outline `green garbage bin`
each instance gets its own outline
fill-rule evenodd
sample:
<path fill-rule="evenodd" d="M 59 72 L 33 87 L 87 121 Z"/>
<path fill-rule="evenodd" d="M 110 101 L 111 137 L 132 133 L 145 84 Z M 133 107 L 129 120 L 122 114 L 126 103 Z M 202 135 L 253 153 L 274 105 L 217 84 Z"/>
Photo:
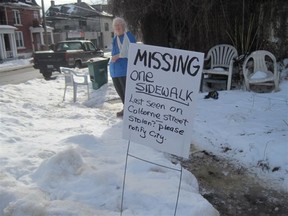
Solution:
<path fill-rule="evenodd" d="M 110 58 L 106 58 L 98 57 L 100 58 L 95 58 L 89 62 L 88 63 L 88 67 L 89 71 L 90 79 L 91 80 L 93 89 L 96 90 L 100 88 L 100 87 L 108 82 L 108 77 L 107 70 L 109 59 Z"/>

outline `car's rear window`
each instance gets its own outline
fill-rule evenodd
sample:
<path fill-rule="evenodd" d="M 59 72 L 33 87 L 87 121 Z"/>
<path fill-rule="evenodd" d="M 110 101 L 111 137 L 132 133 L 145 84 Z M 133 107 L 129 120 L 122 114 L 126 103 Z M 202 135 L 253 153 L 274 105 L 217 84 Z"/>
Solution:
<path fill-rule="evenodd" d="M 59 43 L 57 46 L 56 51 L 61 51 L 65 50 L 63 51 L 70 50 L 81 50 L 82 48 L 82 46 L 80 42 L 74 42 L 76 43 L 72 42 L 62 42 L 64 43 Z"/>

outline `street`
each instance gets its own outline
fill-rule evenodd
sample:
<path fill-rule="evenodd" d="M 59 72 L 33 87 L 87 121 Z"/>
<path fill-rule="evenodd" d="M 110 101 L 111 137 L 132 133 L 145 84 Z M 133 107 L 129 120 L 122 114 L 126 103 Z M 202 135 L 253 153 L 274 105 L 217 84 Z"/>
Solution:
<path fill-rule="evenodd" d="M 43 79 L 42 73 L 41 75 L 39 72 L 39 70 L 34 69 L 31 64 L 31 66 L 23 66 L 23 68 L 19 69 L 3 71 L 0 72 L 0 85 L 13 84 L 17 84 L 22 83 L 35 78 L 39 78 Z"/>

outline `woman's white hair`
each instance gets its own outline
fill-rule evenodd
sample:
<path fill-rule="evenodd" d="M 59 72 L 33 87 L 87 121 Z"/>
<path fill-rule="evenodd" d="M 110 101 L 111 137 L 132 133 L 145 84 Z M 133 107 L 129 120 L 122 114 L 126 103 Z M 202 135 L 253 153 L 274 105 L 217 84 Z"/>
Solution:
<path fill-rule="evenodd" d="M 116 24 L 120 23 L 118 24 L 121 24 L 124 30 L 127 30 L 127 25 L 124 19 L 120 17 L 117 17 L 113 19 L 113 24 L 112 22 L 113 28 Z"/>

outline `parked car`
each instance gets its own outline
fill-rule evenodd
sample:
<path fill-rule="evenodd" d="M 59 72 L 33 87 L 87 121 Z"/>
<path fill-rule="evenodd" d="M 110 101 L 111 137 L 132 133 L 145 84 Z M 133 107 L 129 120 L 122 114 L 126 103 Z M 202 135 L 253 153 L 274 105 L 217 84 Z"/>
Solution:
<path fill-rule="evenodd" d="M 76 67 L 81 68 L 87 65 L 89 59 L 97 57 L 104 57 L 104 51 L 96 48 L 92 42 L 88 40 L 69 40 L 67 41 L 63 41 L 59 42 L 53 46 L 50 50 L 34 52 L 33 56 L 34 60 L 34 65 L 32 66 L 36 69 L 39 69 L 41 73 L 46 80 L 51 79 L 52 72 L 56 71 L 60 72 L 60 67 L 65 67 L 74 68 Z"/>

